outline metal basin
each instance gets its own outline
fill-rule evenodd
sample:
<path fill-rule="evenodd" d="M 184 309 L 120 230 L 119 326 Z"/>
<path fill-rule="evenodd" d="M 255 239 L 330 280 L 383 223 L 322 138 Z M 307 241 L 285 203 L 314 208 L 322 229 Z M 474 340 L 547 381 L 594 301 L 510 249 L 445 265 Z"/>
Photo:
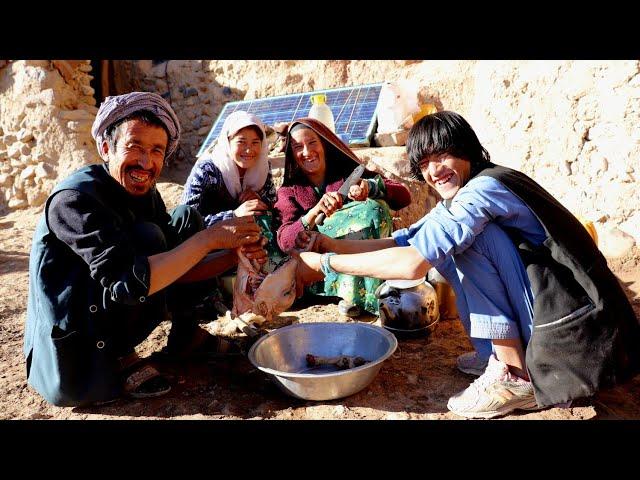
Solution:
<path fill-rule="evenodd" d="M 251 347 L 248 357 L 254 366 L 271 376 L 277 384 L 285 393 L 304 400 L 330 400 L 349 396 L 361 390 L 370 384 L 379 371 L 383 362 L 397 349 L 397 341 L 394 335 L 381 327 L 362 323 L 345 323 L 319 322 L 313 323 L 295 324 L 275 330 L 261 338 Z M 334 356 L 345 355 L 362 357 L 369 362 L 356 368 L 341 370 L 331 366 L 309 367 L 306 360 L 306 354 L 325 356 Z"/>

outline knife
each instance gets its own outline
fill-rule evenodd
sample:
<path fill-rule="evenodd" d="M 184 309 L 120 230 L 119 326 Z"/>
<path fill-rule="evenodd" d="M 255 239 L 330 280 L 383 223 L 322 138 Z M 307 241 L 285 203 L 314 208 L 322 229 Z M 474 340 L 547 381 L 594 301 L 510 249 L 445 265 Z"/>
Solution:
<path fill-rule="evenodd" d="M 361 177 L 365 170 L 364 165 L 360 164 L 353 171 L 345 180 L 341 187 L 339 188 L 338 192 L 343 198 L 347 197 L 350 187 L 360 180 Z M 316 218 L 315 225 L 323 225 L 324 220 L 326 215 L 322 211 Z"/>

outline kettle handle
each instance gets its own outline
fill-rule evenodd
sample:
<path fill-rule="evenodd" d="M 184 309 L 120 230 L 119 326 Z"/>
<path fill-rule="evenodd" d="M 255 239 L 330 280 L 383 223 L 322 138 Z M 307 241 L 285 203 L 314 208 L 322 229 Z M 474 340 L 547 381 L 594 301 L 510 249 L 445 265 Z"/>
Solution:
<path fill-rule="evenodd" d="M 374 295 L 377 299 L 381 299 L 385 298 L 390 295 L 400 296 L 400 294 L 398 289 L 394 287 L 390 287 L 385 281 L 380 285 L 377 288 L 374 293 Z"/>
<path fill-rule="evenodd" d="M 376 289 L 374 293 L 375 298 L 380 299 L 383 294 L 384 296 L 387 292 L 389 288 L 385 280 L 385 282 L 381 283 Z M 387 287 L 387 291 L 386 291 L 383 293 L 382 291 L 383 287 Z"/>

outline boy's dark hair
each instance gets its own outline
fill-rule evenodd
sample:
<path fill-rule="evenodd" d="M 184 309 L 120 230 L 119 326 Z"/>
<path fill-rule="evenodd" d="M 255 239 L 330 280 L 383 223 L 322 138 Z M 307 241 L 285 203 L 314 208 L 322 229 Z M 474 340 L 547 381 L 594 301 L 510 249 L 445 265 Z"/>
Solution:
<path fill-rule="evenodd" d="M 105 130 L 104 138 L 107 142 L 111 151 L 114 151 L 120 134 L 120 126 L 130 120 L 136 119 L 141 121 L 146 124 L 159 126 L 163 128 L 167 134 L 167 138 L 170 138 L 169 132 L 163 122 L 153 113 L 147 110 L 139 110 L 141 111 L 136 111 L 112 124 Z"/>
<path fill-rule="evenodd" d="M 410 162 L 412 176 L 421 181 L 425 181 L 420 170 L 420 162 L 427 156 L 447 153 L 470 162 L 472 177 L 490 162 L 490 153 L 483 147 L 474 131 L 467 121 L 459 114 L 449 111 L 442 111 L 433 114 L 427 115 L 414 124 L 408 135 L 407 146 L 407 151 Z"/>

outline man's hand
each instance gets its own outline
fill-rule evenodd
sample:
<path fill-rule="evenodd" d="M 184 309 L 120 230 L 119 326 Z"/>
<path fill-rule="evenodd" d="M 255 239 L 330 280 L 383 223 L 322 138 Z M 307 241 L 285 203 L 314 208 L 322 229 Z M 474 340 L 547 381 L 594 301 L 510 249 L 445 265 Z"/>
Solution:
<path fill-rule="evenodd" d="M 237 217 L 242 217 L 251 216 L 255 214 L 260 214 L 264 212 L 268 209 L 267 205 L 259 199 L 254 198 L 246 201 L 242 203 L 239 207 L 234 210 L 234 215 Z"/>
<path fill-rule="evenodd" d="M 369 185 L 367 180 L 361 179 L 358 184 L 352 185 L 349 190 L 348 197 L 349 198 L 355 201 L 365 201 L 368 197 L 369 189 Z"/>
<path fill-rule="evenodd" d="M 236 248 L 241 246 L 258 242 L 261 237 L 261 229 L 255 222 L 253 216 L 243 216 L 221 221 L 206 229 L 209 241 L 209 250 L 217 249 Z"/>

